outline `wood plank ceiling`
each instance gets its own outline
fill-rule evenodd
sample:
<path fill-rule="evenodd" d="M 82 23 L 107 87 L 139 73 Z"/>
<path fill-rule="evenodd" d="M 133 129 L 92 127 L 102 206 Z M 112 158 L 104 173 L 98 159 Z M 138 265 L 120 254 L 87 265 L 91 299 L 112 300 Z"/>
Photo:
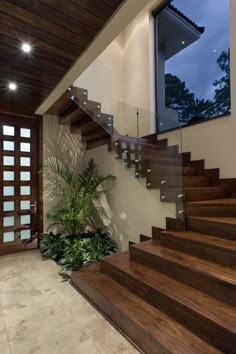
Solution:
<path fill-rule="evenodd" d="M 123 1 L 123 0 L 6 0 L 0 0 L 0 112 L 7 112 L 28 115 L 32 115 L 40 104 L 49 94 L 70 67 L 91 42 Z M 23 42 L 31 43 L 32 47 L 32 54 L 22 53 L 21 47 Z M 7 86 L 11 81 L 15 82 L 19 85 L 17 91 L 10 91 Z"/>

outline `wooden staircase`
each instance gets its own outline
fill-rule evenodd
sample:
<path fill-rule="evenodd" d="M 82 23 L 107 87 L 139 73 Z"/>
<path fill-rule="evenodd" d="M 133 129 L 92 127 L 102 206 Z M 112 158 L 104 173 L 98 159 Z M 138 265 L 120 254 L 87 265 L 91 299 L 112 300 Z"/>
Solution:
<path fill-rule="evenodd" d="M 89 265 L 78 272 L 72 272 L 72 284 L 142 352 L 150 354 L 164 353 L 199 354 L 222 353 L 236 353 L 236 213 L 235 180 L 221 180 L 219 169 L 205 169 L 204 160 L 191 161 L 191 153 L 180 154 L 177 146 L 168 146 L 168 140 L 157 141 L 157 136 L 153 135 L 139 139 L 119 135 L 106 128 L 113 117 L 108 115 L 103 116 L 101 112 L 101 105 L 88 100 L 87 90 L 72 89 L 69 94 L 73 96 L 77 95 L 77 104 L 66 97 L 58 110 L 60 124 L 70 124 L 72 133 L 80 132 L 88 149 L 108 143 L 109 151 L 114 150 L 115 158 L 122 159 L 125 168 L 133 168 L 135 178 L 146 178 L 147 189 L 160 189 L 161 202 L 176 202 L 176 219 L 166 218 L 166 231 L 153 226 L 152 238 L 141 234 L 139 244 L 130 244 L 130 250 L 105 258 L 98 264 Z M 84 106 L 89 107 L 89 114 L 84 110 Z M 95 121 L 102 116 L 101 122 Z"/>

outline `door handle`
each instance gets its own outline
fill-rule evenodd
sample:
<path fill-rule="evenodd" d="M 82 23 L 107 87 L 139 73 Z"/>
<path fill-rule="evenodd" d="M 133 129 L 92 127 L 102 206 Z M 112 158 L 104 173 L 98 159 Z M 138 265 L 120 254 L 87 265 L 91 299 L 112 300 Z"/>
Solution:
<path fill-rule="evenodd" d="M 36 215 L 37 211 L 37 201 L 33 202 L 35 203 L 30 204 L 30 207 L 33 208 L 34 208 L 33 211 Z"/>

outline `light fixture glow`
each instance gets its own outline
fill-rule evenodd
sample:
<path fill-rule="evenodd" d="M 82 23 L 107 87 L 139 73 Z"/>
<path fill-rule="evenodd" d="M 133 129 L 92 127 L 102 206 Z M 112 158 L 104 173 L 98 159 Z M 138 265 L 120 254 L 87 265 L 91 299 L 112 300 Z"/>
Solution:
<path fill-rule="evenodd" d="M 180 42 L 182 43 L 183 46 L 185 43 L 185 41 Z"/>
<path fill-rule="evenodd" d="M 22 47 L 22 51 L 26 53 L 30 53 L 32 49 L 31 45 L 27 43 L 23 43 L 21 49 Z"/>
<path fill-rule="evenodd" d="M 215 54 L 216 50 L 216 49 L 214 49 L 213 51 Z"/>
<path fill-rule="evenodd" d="M 15 91 L 17 88 L 17 87 L 16 83 L 12 82 L 10 82 L 8 86 L 11 91 Z"/>

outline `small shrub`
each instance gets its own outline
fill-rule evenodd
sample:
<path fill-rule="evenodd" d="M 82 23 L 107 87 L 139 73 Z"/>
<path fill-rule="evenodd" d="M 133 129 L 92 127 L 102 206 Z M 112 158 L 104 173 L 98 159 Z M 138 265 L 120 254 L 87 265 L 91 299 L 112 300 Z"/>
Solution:
<path fill-rule="evenodd" d="M 96 229 L 98 230 L 87 233 L 90 239 L 90 246 L 93 260 L 95 261 L 99 261 L 104 257 L 116 252 L 118 247 L 116 243 L 107 233 L 102 231 L 101 229 Z"/>
<path fill-rule="evenodd" d="M 82 235 L 82 238 L 75 240 L 75 239 L 71 241 L 67 240 L 65 249 L 64 256 L 60 264 L 62 265 L 64 269 L 70 269 L 74 270 L 79 269 L 83 266 L 88 264 L 88 263 L 100 261 L 103 257 L 110 255 L 117 251 L 117 245 L 115 241 L 106 233 L 99 229 Z"/>
<path fill-rule="evenodd" d="M 61 233 L 55 234 L 51 232 L 52 233 L 47 234 L 43 234 L 42 238 L 40 242 L 40 249 L 42 256 L 50 258 L 57 262 L 63 257 L 65 246 L 65 239 L 61 237 Z"/>
<path fill-rule="evenodd" d="M 91 254 L 90 250 L 88 246 L 89 240 L 87 239 L 84 240 L 80 239 L 75 240 L 77 239 L 71 241 L 71 242 L 67 240 L 63 258 L 61 259 L 60 264 L 61 265 L 63 269 L 68 269 L 75 270 L 79 269 L 87 264 L 92 261 Z"/>

